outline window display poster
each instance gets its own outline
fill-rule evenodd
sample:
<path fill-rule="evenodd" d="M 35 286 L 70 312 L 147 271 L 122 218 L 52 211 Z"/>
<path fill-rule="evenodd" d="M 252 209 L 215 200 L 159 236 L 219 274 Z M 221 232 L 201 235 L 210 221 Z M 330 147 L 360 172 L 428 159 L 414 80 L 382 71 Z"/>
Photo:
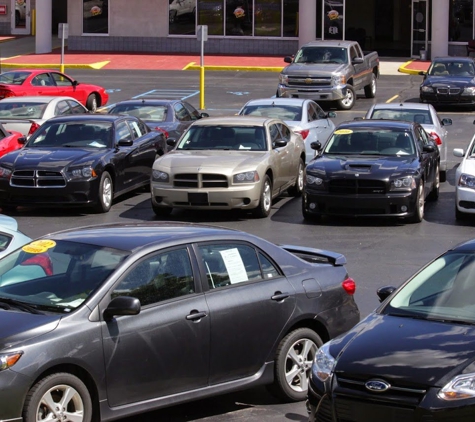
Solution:
<path fill-rule="evenodd" d="M 333 39 L 342 40 L 343 38 L 344 6 L 342 1 L 325 0 L 324 3 L 323 19 L 324 21 L 324 39 Z"/>

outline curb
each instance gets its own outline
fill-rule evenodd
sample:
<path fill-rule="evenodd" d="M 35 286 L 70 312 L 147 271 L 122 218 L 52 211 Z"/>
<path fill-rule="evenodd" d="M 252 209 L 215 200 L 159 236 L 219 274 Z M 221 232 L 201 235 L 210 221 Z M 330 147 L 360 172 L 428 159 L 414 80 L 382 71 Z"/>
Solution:
<path fill-rule="evenodd" d="M 208 65 L 203 66 L 205 70 L 220 71 L 251 71 L 274 72 L 281 72 L 284 67 L 273 67 L 251 66 L 222 66 Z M 195 64 L 194 61 L 183 68 L 182 70 L 201 70 L 201 66 Z"/>
<path fill-rule="evenodd" d="M 5 63 L 0 60 L 0 68 L 7 68 L 42 69 L 44 68 L 49 69 L 55 69 L 59 70 L 62 66 L 59 64 L 41 64 L 9 63 Z M 107 65 L 111 61 L 105 61 L 101 62 L 98 62 L 90 64 L 63 64 L 64 68 L 92 69 L 98 70 L 102 68 Z"/>
<path fill-rule="evenodd" d="M 414 62 L 414 60 L 410 60 L 402 65 L 402 66 L 398 68 L 398 72 L 404 73 L 412 75 L 419 75 L 419 72 L 423 70 L 419 69 L 410 69 L 406 67 L 410 65 Z"/>

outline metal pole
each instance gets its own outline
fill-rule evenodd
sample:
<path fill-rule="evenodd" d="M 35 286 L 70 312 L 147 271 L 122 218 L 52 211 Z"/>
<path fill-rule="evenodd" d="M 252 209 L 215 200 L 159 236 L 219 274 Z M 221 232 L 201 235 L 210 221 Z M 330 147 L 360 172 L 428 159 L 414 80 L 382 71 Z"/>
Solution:
<path fill-rule="evenodd" d="M 204 96 L 204 82 L 205 78 L 204 65 L 204 37 L 202 33 L 201 39 L 201 43 L 200 62 L 200 109 L 205 109 Z"/>
<path fill-rule="evenodd" d="M 60 72 L 64 73 L 64 47 L 65 41 L 64 43 L 65 30 L 65 26 L 64 22 L 61 26 L 61 57 Z"/>

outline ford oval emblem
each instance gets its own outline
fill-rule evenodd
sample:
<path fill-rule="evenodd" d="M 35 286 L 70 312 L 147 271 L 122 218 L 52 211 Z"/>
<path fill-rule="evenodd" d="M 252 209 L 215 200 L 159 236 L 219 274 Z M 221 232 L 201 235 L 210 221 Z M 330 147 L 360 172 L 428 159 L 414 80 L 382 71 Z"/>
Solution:
<path fill-rule="evenodd" d="M 390 384 L 385 381 L 381 380 L 379 380 L 373 379 L 375 380 L 370 380 L 365 383 L 365 387 L 370 391 L 378 393 L 387 391 L 391 386 Z"/>

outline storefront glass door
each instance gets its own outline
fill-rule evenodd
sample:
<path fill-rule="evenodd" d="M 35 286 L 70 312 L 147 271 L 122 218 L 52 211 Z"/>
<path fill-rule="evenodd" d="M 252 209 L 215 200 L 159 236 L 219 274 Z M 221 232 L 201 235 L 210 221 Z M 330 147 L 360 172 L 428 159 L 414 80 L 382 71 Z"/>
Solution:
<path fill-rule="evenodd" d="M 421 50 L 427 51 L 428 31 L 428 0 L 412 0 L 412 32 L 411 53 L 411 57 L 422 57 Z"/>
<path fill-rule="evenodd" d="M 10 12 L 11 20 L 11 34 L 22 34 L 26 35 L 31 33 L 31 29 L 30 0 L 11 0 Z"/>

